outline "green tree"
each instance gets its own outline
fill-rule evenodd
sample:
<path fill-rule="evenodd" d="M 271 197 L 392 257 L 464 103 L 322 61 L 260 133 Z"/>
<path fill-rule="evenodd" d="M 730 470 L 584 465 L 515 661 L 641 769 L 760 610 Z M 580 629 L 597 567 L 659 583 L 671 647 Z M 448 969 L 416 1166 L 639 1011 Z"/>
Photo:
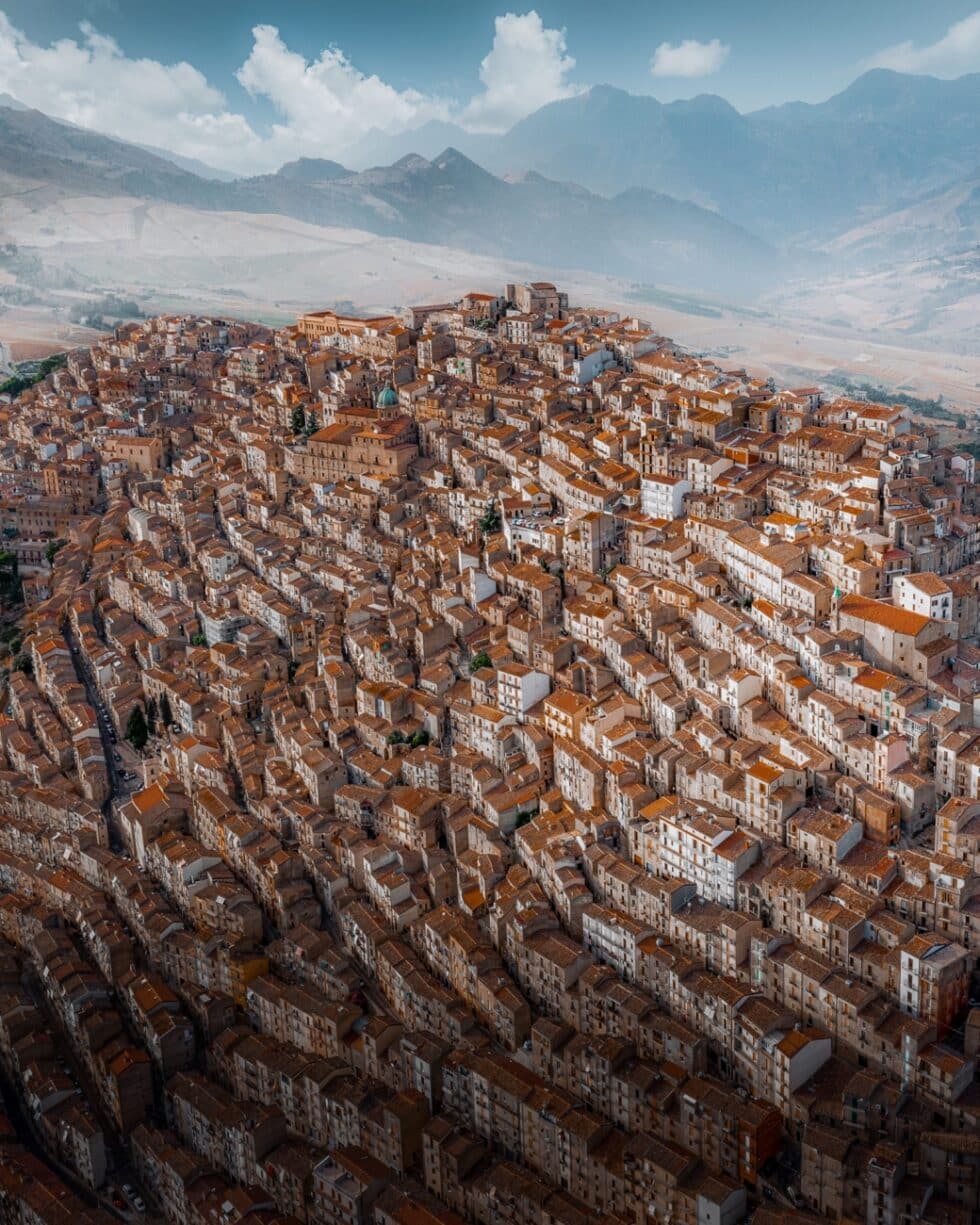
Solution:
<path fill-rule="evenodd" d="M 18 562 L 16 553 L 6 550 L 0 550 L 0 603 L 7 607 L 20 603 L 22 597 L 21 582 L 18 572 Z"/>
<path fill-rule="evenodd" d="M 27 652 L 20 652 L 16 657 L 13 665 L 15 670 L 22 672 L 28 676 L 33 676 L 34 670 L 33 657 Z"/>
<path fill-rule="evenodd" d="M 137 751 L 141 751 L 145 746 L 149 737 L 149 732 L 145 715 L 142 706 L 136 706 L 132 711 L 127 722 L 125 737 Z"/>
<path fill-rule="evenodd" d="M 501 524 L 501 517 L 493 501 L 488 503 L 486 511 L 479 521 L 479 527 L 484 536 L 491 534 L 499 529 Z"/>
<path fill-rule="evenodd" d="M 430 734 L 424 729 L 419 729 L 410 739 L 409 743 L 412 748 L 417 748 L 427 745 L 430 741 Z"/>
<path fill-rule="evenodd" d="M 294 434 L 299 434 L 303 432 L 306 426 L 306 415 L 303 407 L 301 405 L 296 407 L 293 411 L 291 419 L 291 426 Z"/>
<path fill-rule="evenodd" d="M 317 418 L 313 410 L 308 410 L 306 418 L 306 422 L 303 430 L 304 434 L 308 437 L 314 433 L 318 428 Z"/>
<path fill-rule="evenodd" d="M 57 353 L 44 358 L 40 363 L 38 369 L 37 381 L 43 380 L 49 374 L 57 370 L 64 368 L 67 362 L 67 353 Z"/>
<path fill-rule="evenodd" d="M 397 729 L 395 729 L 387 736 L 387 743 L 392 746 L 404 744 L 406 740 L 404 733 Z"/>
<path fill-rule="evenodd" d="M 166 727 L 170 727 L 174 722 L 172 709 L 168 694 L 164 691 L 161 696 L 159 708 L 161 721 Z"/>
<path fill-rule="evenodd" d="M 469 664 L 469 670 L 471 674 L 485 667 L 492 667 L 492 662 L 491 658 L 487 652 L 481 651 L 472 657 Z"/>
<path fill-rule="evenodd" d="M 45 555 L 49 565 L 53 565 L 55 556 L 66 543 L 63 539 L 57 539 L 48 544 L 45 551 Z"/>
<path fill-rule="evenodd" d="M 205 635 L 201 632 L 196 632 L 191 638 L 191 644 L 197 647 L 203 647 L 207 645 L 207 640 Z"/>
<path fill-rule="evenodd" d="M 16 375 L 11 377 L 0 384 L 0 394 L 8 394 L 15 397 L 25 390 L 34 385 L 34 380 L 25 376 Z"/>
<path fill-rule="evenodd" d="M 146 719 L 148 730 L 151 735 L 155 733 L 158 716 L 158 706 L 155 697 L 150 697 L 145 706 L 146 714 Z"/>
<path fill-rule="evenodd" d="M 40 382 L 49 374 L 64 367 L 67 361 L 67 354 L 61 353 L 51 355 L 40 362 L 35 373 L 31 374 L 17 374 L 0 384 L 0 394 L 8 394 L 12 396 L 16 396 Z"/>

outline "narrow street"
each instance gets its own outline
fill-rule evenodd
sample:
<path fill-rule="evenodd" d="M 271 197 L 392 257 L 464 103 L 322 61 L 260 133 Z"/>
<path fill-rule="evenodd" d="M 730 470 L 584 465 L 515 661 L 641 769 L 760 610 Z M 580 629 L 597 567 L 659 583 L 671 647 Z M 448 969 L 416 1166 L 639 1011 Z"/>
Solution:
<path fill-rule="evenodd" d="M 64 633 L 77 677 L 85 687 L 87 700 L 95 712 L 109 779 L 109 793 L 101 808 L 106 821 L 112 852 L 123 857 L 128 857 L 128 852 L 119 839 L 113 817 L 113 803 L 118 798 L 123 798 L 131 792 L 115 754 L 136 756 L 128 745 L 120 746 L 115 741 L 115 730 L 102 710 L 100 696 L 69 625 L 65 624 Z M 123 1183 L 139 1185 L 131 1166 L 127 1149 L 111 1143 L 112 1128 L 103 1126 L 113 1154 L 111 1189 L 119 1198 L 128 1199 L 121 1190 Z M 71 1065 L 77 1080 L 84 1088 L 93 1107 L 101 1114 L 101 1105 L 85 1070 L 67 1046 L 64 1055 Z M 155 1214 L 137 1213 L 135 1209 L 123 1212 L 101 1196 L 99 1201 L 118 1218 L 127 1221 L 152 1219 Z M 34 990 L 38 1007 L 46 1010 L 46 1004 L 41 991 Z M 33 991 L 37 984 L 30 984 Z"/>
<path fill-rule="evenodd" d="M 126 786 L 116 755 L 120 750 L 118 744 L 114 742 L 115 730 L 101 708 L 101 699 L 71 629 L 70 624 L 66 623 L 64 632 L 70 651 L 76 674 L 85 688 L 88 702 L 95 711 L 107 769 L 110 793 L 102 806 L 109 832 L 111 849 L 116 853 L 125 855 L 126 851 L 119 840 L 115 827 L 112 808 L 116 799 L 128 794 L 129 790 Z"/>
<path fill-rule="evenodd" d="M 133 1222 L 142 1219 L 134 1212 L 125 1212 L 116 1207 L 110 1196 L 92 1189 L 79 1178 L 76 1173 L 48 1151 L 42 1143 L 34 1125 L 34 1121 L 23 1107 L 20 1096 L 9 1079 L 4 1068 L 0 1063 L 0 1100 L 16 1132 L 18 1141 L 48 1167 L 85 1202 L 94 1207 L 100 1207 L 120 1221 Z"/>

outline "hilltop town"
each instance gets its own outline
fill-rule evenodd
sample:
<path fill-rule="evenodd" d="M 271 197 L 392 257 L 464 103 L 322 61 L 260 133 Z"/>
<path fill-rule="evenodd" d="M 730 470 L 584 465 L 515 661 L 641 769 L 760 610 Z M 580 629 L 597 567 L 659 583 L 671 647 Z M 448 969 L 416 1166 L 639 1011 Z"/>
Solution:
<path fill-rule="evenodd" d="M 183 1225 L 603 1225 L 846 1222 L 969 1225 L 980 1211 L 980 663 L 980 501 L 973 450 L 951 450 L 906 408 L 785 387 L 686 353 L 645 320 L 570 302 L 554 284 L 533 282 L 371 319 L 314 311 L 279 329 L 228 319 L 167 316 L 121 326 L 0 406 L 4 698 L 0 740 L 0 1218 L 25 1225 L 147 1219 Z"/>

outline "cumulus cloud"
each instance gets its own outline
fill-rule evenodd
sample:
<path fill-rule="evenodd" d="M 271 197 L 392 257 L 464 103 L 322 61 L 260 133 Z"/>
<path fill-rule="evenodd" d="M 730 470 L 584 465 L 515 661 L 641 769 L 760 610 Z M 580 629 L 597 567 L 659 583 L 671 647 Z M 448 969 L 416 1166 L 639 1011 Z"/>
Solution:
<path fill-rule="evenodd" d="M 532 10 L 525 14 L 507 13 L 496 18 L 493 46 L 480 65 L 480 78 L 485 91 L 473 98 L 460 116 L 461 123 L 474 130 L 501 131 L 547 103 L 570 96 L 577 91 L 567 79 L 576 61 L 566 53 L 565 30 L 546 27 L 538 13 Z"/>
<path fill-rule="evenodd" d="M 244 117 L 227 111 L 221 92 L 212 87 L 202 73 L 187 62 L 166 65 L 151 59 L 132 59 L 124 55 L 117 43 L 85 22 L 80 28 L 81 39 L 60 39 L 46 48 L 32 42 L 0 11 L 0 88 L 29 106 L 71 123 L 144 144 L 164 146 L 187 156 L 198 157 L 227 167 L 250 162 L 262 143 Z M 235 157 L 222 156 L 234 149 Z"/>
<path fill-rule="evenodd" d="M 943 37 L 931 44 L 918 47 L 910 40 L 891 46 L 864 61 L 865 68 L 882 67 L 908 73 L 925 74 L 948 78 L 980 70 L 980 9 L 949 27 Z"/>
<path fill-rule="evenodd" d="M 127 56 L 115 40 L 83 22 L 77 38 L 63 38 L 45 47 L 31 40 L 0 11 L 0 90 L 51 116 L 125 140 L 162 148 L 239 173 L 267 172 L 298 156 L 342 157 L 361 137 L 374 129 L 393 134 L 434 119 L 456 119 L 471 130 L 501 130 L 547 102 L 574 92 L 566 79 L 575 62 L 566 52 L 564 31 L 545 27 L 537 12 L 508 13 L 496 19 L 493 45 L 479 68 L 483 90 L 466 105 L 411 89 L 400 89 L 357 68 L 340 48 L 328 47 L 311 60 L 287 46 L 275 25 L 255 25 L 251 51 L 235 76 L 252 97 L 265 99 L 277 114 L 269 130 L 258 131 L 195 66 L 183 61 L 172 64 Z"/>
<path fill-rule="evenodd" d="M 253 95 L 266 97 L 286 121 L 273 129 L 276 141 L 299 148 L 333 147 L 339 151 L 357 137 L 375 128 L 394 133 L 434 118 L 448 118 L 448 104 L 411 89 L 399 91 L 375 75 L 368 76 L 356 68 L 338 48 L 327 48 L 312 63 L 286 46 L 275 26 L 262 25 L 254 27 L 252 52 L 236 74 L 240 83 Z"/>
<path fill-rule="evenodd" d="M 716 38 L 704 43 L 694 39 L 686 39 L 677 44 L 665 42 L 658 46 L 650 62 L 650 71 L 654 76 L 694 78 L 710 75 L 720 68 L 729 55 L 730 47 Z"/>

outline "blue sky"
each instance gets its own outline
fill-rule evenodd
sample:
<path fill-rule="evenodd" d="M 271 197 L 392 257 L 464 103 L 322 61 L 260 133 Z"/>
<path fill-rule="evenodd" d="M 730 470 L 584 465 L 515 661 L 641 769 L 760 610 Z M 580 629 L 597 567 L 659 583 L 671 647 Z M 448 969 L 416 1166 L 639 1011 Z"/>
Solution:
<path fill-rule="evenodd" d="M 108 0 L 0 0 L 0 88 L 47 113 L 125 138 L 162 146 L 230 169 L 265 170 L 301 153 L 340 157 L 373 127 L 396 133 L 432 119 L 452 120 L 474 131 L 503 130 L 538 106 L 601 82 L 667 99 L 718 92 L 742 111 L 791 99 L 818 101 L 840 90 L 866 68 L 877 64 L 947 77 L 980 70 L 980 11 L 977 0 L 822 0 L 690 0 L 686 5 L 649 0 L 539 2 L 532 8 L 475 0 L 422 0 L 414 4 L 240 0 L 170 0 L 166 5 Z"/>

